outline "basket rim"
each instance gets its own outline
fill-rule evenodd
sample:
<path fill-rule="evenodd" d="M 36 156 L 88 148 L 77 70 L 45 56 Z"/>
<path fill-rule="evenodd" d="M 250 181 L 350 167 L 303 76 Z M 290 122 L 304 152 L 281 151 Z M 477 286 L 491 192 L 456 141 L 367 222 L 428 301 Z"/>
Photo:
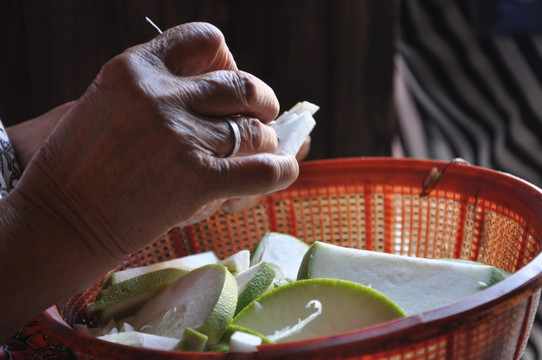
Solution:
<path fill-rule="evenodd" d="M 447 334 L 447 329 L 471 326 L 481 321 L 495 309 L 513 305 L 525 300 L 532 301 L 534 293 L 542 288 L 542 254 L 538 254 L 530 262 L 506 279 L 481 292 L 446 306 L 374 326 L 336 335 L 301 341 L 260 346 L 258 355 L 227 353 L 198 353 L 197 359 L 214 359 L 239 358 L 248 359 L 297 354 L 314 351 L 332 352 L 351 344 L 352 351 L 359 351 L 358 345 L 363 344 L 363 354 L 370 354 L 386 348 L 392 338 L 394 344 L 403 345 L 411 344 L 415 337 L 416 341 L 429 340 Z M 531 217 L 528 221 L 536 223 L 538 229 L 542 229 L 542 190 L 535 185 L 509 174 L 471 165 L 434 160 L 412 159 L 399 159 L 383 157 L 363 157 L 308 161 L 300 165 L 300 177 L 289 189 L 302 191 L 309 184 L 314 185 L 314 175 L 321 175 L 317 181 L 323 185 L 337 176 L 337 171 L 346 176 L 360 176 L 362 172 L 384 170 L 381 180 L 390 185 L 410 183 L 419 185 L 428 170 L 434 167 L 447 170 L 435 188 L 453 186 L 454 179 L 459 177 L 476 186 L 468 190 L 475 194 L 482 192 L 488 196 L 519 204 L 519 200 L 513 198 L 520 193 L 522 200 L 521 204 L 528 203 Z M 107 355 L 107 348 L 121 346 L 126 351 L 134 351 L 140 354 L 157 354 L 155 350 L 139 349 L 106 342 L 81 333 L 69 326 L 60 316 L 57 304 L 43 312 L 39 319 L 43 327 L 49 331 L 47 335 L 75 350 L 85 340 Z M 178 359 L 181 353 L 190 358 L 195 353 L 173 352 L 160 352 L 165 358 Z M 483 188 L 501 185 L 506 190 L 504 194 L 492 194 Z M 392 175 L 399 173 L 404 175 L 399 183 Z"/>
<path fill-rule="evenodd" d="M 391 185 L 395 183 L 400 185 L 407 184 L 420 185 L 426 178 L 417 176 L 425 171 L 425 176 L 434 167 L 442 171 L 444 175 L 439 182 L 446 183 L 449 187 L 451 180 L 460 177 L 464 180 L 473 183 L 477 180 L 487 181 L 491 184 L 503 186 L 518 191 L 522 194 L 531 194 L 542 199 L 542 188 L 510 173 L 494 170 L 479 166 L 470 164 L 461 159 L 457 158 L 447 161 L 426 159 L 379 157 L 353 157 L 349 158 L 327 159 L 307 161 L 300 164 L 300 176 L 288 189 L 299 189 L 305 186 L 308 178 L 311 184 L 314 175 L 318 174 L 320 182 L 324 183 L 336 177 L 336 173 L 359 175 L 367 171 L 382 171 L 382 177 L 372 177 L 373 181 L 377 179 Z M 408 177 L 401 177 L 399 182 L 389 176 L 394 174 L 412 175 Z M 526 197 L 527 201 L 531 197 Z"/>

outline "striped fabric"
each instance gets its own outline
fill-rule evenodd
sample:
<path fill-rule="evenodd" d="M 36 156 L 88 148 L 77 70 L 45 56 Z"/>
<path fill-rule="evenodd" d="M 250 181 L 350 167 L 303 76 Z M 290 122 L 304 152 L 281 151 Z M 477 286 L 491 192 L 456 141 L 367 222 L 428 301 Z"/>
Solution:
<path fill-rule="evenodd" d="M 477 31 L 472 9 L 473 0 L 402 0 L 401 39 L 398 46 L 397 67 L 399 87 L 404 86 L 398 112 L 402 156 L 448 160 L 454 157 L 460 157 L 474 164 L 510 173 L 542 187 L 542 36 L 510 34 L 495 36 L 481 34 Z M 413 106 L 405 105 L 405 95 L 413 101 Z"/>
<path fill-rule="evenodd" d="M 440 159 L 448 161 L 455 157 L 460 157 L 473 164 L 510 173 L 542 187 L 542 34 L 515 33 L 509 29 L 498 35 L 480 32 L 473 9 L 477 0 L 402 0 L 401 17 L 401 31 L 396 60 L 395 96 L 399 133 L 398 141 L 394 145 L 394 155 L 399 156 Z M 542 306 L 538 311 L 529 342 L 521 360 L 542 360 Z M 531 0 L 532 4 L 542 5 L 539 0 Z M 542 25 L 542 11 L 539 18 Z"/>

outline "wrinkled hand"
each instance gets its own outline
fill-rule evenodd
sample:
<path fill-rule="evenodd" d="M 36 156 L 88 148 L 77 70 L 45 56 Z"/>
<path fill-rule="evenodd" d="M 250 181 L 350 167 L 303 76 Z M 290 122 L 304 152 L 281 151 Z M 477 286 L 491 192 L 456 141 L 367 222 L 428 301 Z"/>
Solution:
<path fill-rule="evenodd" d="M 298 164 L 293 157 L 272 155 L 278 145 L 274 130 L 266 124 L 275 118 L 279 108 L 277 99 L 270 88 L 252 75 L 238 70 L 221 33 L 209 24 L 195 23 L 182 25 L 165 32 L 148 43 L 130 49 L 108 62 L 83 97 L 68 110 L 26 170 L 16 190 L 51 216 L 60 217 L 80 234 L 83 240 L 97 251 L 105 251 L 118 258 L 135 251 L 176 225 L 199 218 L 213 204 L 232 198 L 260 195 L 287 187 L 298 175 Z M 223 119 L 233 115 L 241 130 L 242 143 L 238 158 L 223 158 L 234 147 L 229 126 Z"/>
<path fill-rule="evenodd" d="M 260 195 L 255 195 L 239 198 L 234 198 L 225 200 L 215 201 L 205 206 L 197 215 L 185 222 L 180 224 L 180 226 L 189 225 L 203 220 L 213 215 L 216 211 L 220 210 L 226 213 L 232 213 L 246 211 L 256 206 L 259 202 L 262 196 Z M 308 154 L 310 149 L 310 142 L 311 138 L 307 137 L 301 148 L 296 156 L 296 160 L 300 161 L 304 160 Z"/>

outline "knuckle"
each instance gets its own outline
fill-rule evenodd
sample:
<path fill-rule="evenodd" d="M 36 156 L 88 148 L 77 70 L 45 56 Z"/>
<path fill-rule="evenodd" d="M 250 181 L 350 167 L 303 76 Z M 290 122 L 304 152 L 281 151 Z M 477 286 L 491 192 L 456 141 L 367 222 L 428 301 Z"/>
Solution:
<path fill-rule="evenodd" d="M 223 33 L 215 26 L 209 23 L 203 22 L 194 22 L 181 25 L 175 28 L 175 30 L 166 32 L 170 36 L 187 38 L 202 45 L 208 46 L 210 48 L 218 48 L 225 44 L 225 39 Z"/>
<path fill-rule="evenodd" d="M 276 150 L 277 144 L 276 136 L 271 132 L 269 127 L 257 119 L 253 118 L 244 119 L 244 124 L 242 124 L 243 128 L 246 132 L 246 141 L 251 145 L 253 152 L 273 152 Z"/>
<path fill-rule="evenodd" d="M 146 104 L 154 102 L 161 98 L 166 99 L 172 95 L 169 87 L 163 85 L 169 80 L 160 75 L 160 72 L 156 70 L 155 60 L 151 54 L 143 48 L 132 48 L 116 56 L 106 63 L 103 67 L 95 81 L 97 85 L 103 89 L 112 90 L 131 98 L 135 104 Z M 147 76 L 153 72 L 159 76 Z"/>
<path fill-rule="evenodd" d="M 119 77 L 124 78 L 129 72 L 129 55 L 123 53 L 116 56 L 109 60 L 102 68 L 100 72 L 98 77 L 101 81 L 102 84 L 113 84 Z"/>
<path fill-rule="evenodd" d="M 258 87 L 256 83 L 255 78 L 250 74 L 243 71 L 233 71 L 234 77 L 233 82 L 237 91 L 238 98 L 242 101 L 243 105 L 249 108 L 255 103 L 258 97 Z"/>
<path fill-rule="evenodd" d="M 143 84 L 141 77 L 141 59 L 142 55 L 137 52 L 131 51 L 127 51 L 114 57 L 103 66 L 96 80 L 102 87 L 113 89 L 119 88 L 135 90 Z"/>
<path fill-rule="evenodd" d="M 243 107 L 242 111 L 250 111 L 255 116 L 265 123 L 267 123 L 277 116 L 279 109 L 279 104 L 274 92 L 270 87 L 252 74 L 242 71 L 233 71 L 233 78 L 231 82 L 233 83 L 237 92 L 237 96 L 240 101 L 240 103 Z"/>
<path fill-rule="evenodd" d="M 225 44 L 225 38 L 222 32 L 215 26 L 211 24 L 207 23 L 196 23 L 195 25 L 198 27 L 204 41 L 206 41 L 208 46 L 212 49 L 217 49 Z"/>
<path fill-rule="evenodd" d="M 255 147 L 259 148 L 263 139 L 262 140 L 263 131 L 261 127 L 261 123 L 255 119 L 245 119 L 244 122 L 243 127 L 246 131 L 247 135 L 247 141 Z"/>
<path fill-rule="evenodd" d="M 227 65 L 229 57 L 225 56 L 227 48 L 225 38 L 223 34 L 218 28 L 211 24 L 203 22 L 194 22 L 181 25 L 168 30 L 151 41 L 155 50 L 159 57 L 163 58 L 167 67 L 173 74 L 180 75 L 192 75 L 204 73 L 210 69 L 217 69 Z M 195 60 L 187 62 L 179 59 L 192 57 Z"/>

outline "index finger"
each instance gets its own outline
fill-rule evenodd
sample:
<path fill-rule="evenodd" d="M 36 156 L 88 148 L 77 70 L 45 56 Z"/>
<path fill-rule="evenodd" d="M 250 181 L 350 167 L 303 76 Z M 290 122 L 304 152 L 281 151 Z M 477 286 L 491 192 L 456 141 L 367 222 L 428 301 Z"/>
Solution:
<path fill-rule="evenodd" d="M 198 22 L 179 25 L 167 30 L 162 33 L 146 44 L 149 48 L 149 51 L 162 60 L 170 72 L 178 76 L 193 76 L 217 70 L 237 70 L 237 66 L 231 53 L 226 44 L 224 36 L 220 30 L 211 24 Z"/>

